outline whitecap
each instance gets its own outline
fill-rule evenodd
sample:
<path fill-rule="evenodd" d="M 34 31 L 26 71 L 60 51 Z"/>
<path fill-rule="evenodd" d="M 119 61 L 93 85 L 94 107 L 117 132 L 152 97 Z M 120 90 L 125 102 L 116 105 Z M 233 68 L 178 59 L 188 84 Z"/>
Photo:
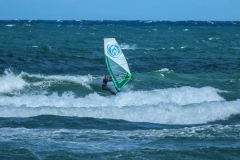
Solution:
<path fill-rule="evenodd" d="M 22 79 L 22 75 L 20 74 L 21 75 L 16 75 L 9 69 L 5 69 L 4 74 L 4 75 L 0 77 L 0 85 L 1 85 L 0 89 L 0 93 L 9 93 L 14 91 L 15 90 L 20 90 L 24 88 L 24 87 L 28 85 L 29 84 Z"/>
<path fill-rule="evenodd" d="M 183 47 L 179 47 L 182 49 L 186 48 L 186 46 L 181 46 Z"/>
<path fill-rule="evenodd" d="M 121 44 L 119 45 L 122 50 L 136 50 L 137 48 L 135 44 L 131 45 L 127 44 Z"/>
<path fill-rule="evenodd" d="M 0 117 L 27 117 L 47 114 L 63 116 L 91 117 L 96 118 L 122 119 L 123 120 L 138 122 L 146 122 L 166 124 L 200 124 L 227 118 L 232 115 L 240 113 L 240 100 L 231 101 L 229 102 L 224 100 L 218 93 L 220 90 L 210 87 L 197 88 L 189 87 L 180 87 L 182 88 L 161 89 L 149 91 L 130 91 L 119 94 L 115 96 L 103 97 L 96 93 L 92 93 L 84 97 L 76 98 L 72 92 L 65 92 L 61 97 L 56 93 L 49 95 L 24 95 L 11 97 L 3 96 L 0 97 L 1 108 Z"/>
<path fill-rule="evenodd" d="M 16 25 L 13 24 L 9 24 L 4 26 L 8 27 L 12 27 Z"/>

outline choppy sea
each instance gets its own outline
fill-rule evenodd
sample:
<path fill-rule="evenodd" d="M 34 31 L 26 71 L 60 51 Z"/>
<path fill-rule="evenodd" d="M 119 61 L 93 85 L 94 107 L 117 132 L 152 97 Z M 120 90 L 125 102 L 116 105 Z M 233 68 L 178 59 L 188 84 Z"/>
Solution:
<path fill-rule="evenodd" d="M 0 159 L 134 159 L 194 159 L 198 160 L 207 159 L 227 159 L 236 160 L 240 159 L 240 22 L 190 21 L 79 21 L 10 20 L 0 20 Z M 105 62 L 103 50 L 103 38 L 116 38 L 128 62 L 133 78 L 122 91 L 115 96 L 101 89 L 103 75 L 108 73 Z M 114 87 L 109 81 L 109 87 Z"/>

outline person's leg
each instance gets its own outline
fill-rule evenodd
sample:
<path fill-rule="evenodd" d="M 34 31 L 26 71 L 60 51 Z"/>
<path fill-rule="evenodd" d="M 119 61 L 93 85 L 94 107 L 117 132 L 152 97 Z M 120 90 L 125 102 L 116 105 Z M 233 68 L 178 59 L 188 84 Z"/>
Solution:
<path fill-rule="evenodd" d="M 110 91 L 113 95 L 115 95 L 117 94 L 110 89 L 111 88 L 106 87 L 102 87 L 103 91 L 104 90 Z"/>
<path fill-rule="evenodd" d="M 115 95 L 117 94 L 110 89 L 109 91 L 114 95 Z"/>

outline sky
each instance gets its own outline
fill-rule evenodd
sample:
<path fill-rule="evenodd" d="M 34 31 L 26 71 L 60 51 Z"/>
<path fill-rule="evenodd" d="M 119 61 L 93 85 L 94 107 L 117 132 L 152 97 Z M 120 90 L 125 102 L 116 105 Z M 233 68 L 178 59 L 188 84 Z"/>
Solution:
<path fill-rule="evenodd" d="M 240 0 L 114 0 L 45 0 L 0 0 L 0 20 L 11 20 L 15 19 L 34 20 L 153 20 L 157 21 L 168 20 L 173 21 L 198 20 L 203 21 L 207 20 L 224 21 L 240 21 Z"/>

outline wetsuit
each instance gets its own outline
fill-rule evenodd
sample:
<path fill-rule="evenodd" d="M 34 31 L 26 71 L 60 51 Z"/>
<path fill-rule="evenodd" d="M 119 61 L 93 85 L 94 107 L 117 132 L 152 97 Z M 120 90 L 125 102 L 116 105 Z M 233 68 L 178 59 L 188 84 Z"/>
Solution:
<path fill-rule="evenodd" d="M 105 90 L 109 91 L 114 95 L 116 95 L 116 93 L 111 90 L 111 89 L 107 87 L 107 82 L 111 81 L 113 80 L 109 80 L 105 78 L 104 77 L 102 85 L 102 89 Z"/>

